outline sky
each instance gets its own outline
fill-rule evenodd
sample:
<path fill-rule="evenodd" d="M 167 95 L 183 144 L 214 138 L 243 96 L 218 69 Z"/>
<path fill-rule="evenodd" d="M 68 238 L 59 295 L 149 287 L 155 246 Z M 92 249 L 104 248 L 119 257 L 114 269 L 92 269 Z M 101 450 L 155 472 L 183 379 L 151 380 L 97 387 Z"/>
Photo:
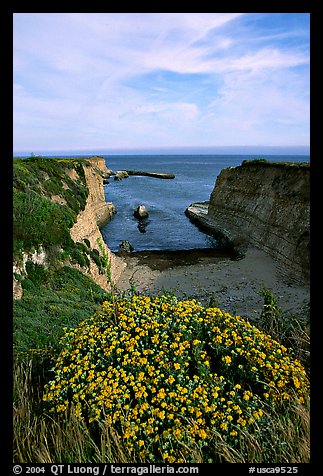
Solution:
<path fill-rule="evenodd" d="M 310 15 L 306 13 L 14 13 L 13 18 L 13 121 L 14 151 L 27 151 L 32 154 L 44 150 L 108 150 L 171 147 L 249 146 L 310 146 L 310 85 L 309 77 L 310 55 Z"/>

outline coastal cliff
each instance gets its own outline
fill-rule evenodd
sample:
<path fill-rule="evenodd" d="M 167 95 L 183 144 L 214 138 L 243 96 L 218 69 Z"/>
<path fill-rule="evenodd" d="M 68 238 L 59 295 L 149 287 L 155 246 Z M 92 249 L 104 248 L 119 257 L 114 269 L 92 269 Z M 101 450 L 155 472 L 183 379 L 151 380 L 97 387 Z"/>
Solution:
<path fill-rule="evenodd" d="M 103 157 L 95 157 L 86 160 L 92 165 L 89 167 L 84 167 L 85 178 L 88 189 L 88 194 L 85 209 L 79 213 L 77 220 L 70 231 L 71 237 L 75 243 L 89 240 L 92 249 L 98 249 L 98 243 L 99 241 L 109 259 L 111 276 L 111 281 L 116 282 L 126 266 L 122 259 L 113 254 L 103 241 L 99 228 L 109 221 L 116 212 L 114 203 L 105 201 L 103 182 L 102 177 L 109 172 L 107 168 Z M 108 289 L 106 276 L 100 273 L 95 263 L 91 259 L 89 270 L 84 274 L 89 274 L 96 283 L 104 289 Z"/>
<path fill-rule="evenodd" d="M 215 186 L 210 197 L 209 203 L 191 205 L 186 212 L 189 217 L 208 232 L 218 237 L 241 252 L 250 246 L 263 250 L 276 260 L 282 273 L 297 281 L 308 281 L 309 275 L 310 217 L 310 168 L 308 163 L 295 163 L 269 162 L 262 160 L 244 161 L 241 166 L 223 169 L 217 178 Z"/>
<path fill-rule="evenodd" d="M 104 197 L 103 176 L 109 173 L 103 157 L 92 157 L 87 160 L 91 167 L 84 167 L 84 171 L 87 187 L 89 192 L 86 202 L 85 209 L 79 213 L 76 222 L 70 230 L 71 238 L 75 243 L 87 240 L 90 242 L 91 248 L 100 251 L 98 242 L 107 255 L 110 265 L 111 280 L 113 283 L 117 281 L 126 266 L 123 260 L 110 251 L 108 247 L 104 242 L 99 228 L 109 221 L 116 212 L 116 208 L 112 202 L 106 202 Z M 107 278 L 104 274 L 100 274 L 100 270 L 91 259 L 89 269 L 85 271 L 98 285 L 104 289 L 109 289 L 109 284 L 107 284 Z"/>
<path fill-rule="evenodd" d="M 106 167 L 104 157 L 94 157 L 86 159 L 47 159 L 40 157 L 32 157 L 28 159 L 14 159 L 14 277 L 13 284 L 14 298 L 18 299 L 22 297 L 22 288 L 21 283 L 28 273 L 26 267 L 30 263 L 47 268 L 53 261 L 75 267 L 90 277 L 101 287 L 106 290 L 110 289 L 110 282 L 116 282 L 126 266 L 123 261 L 112 253 L 103 241 L 99 228 L 109 220 L 116 211 L 113 203 L 105 201 L 103 182 L 103 178 L 109 171 Z M 104 256 L 108 257 L 109 279 L 104 268 Z"/>

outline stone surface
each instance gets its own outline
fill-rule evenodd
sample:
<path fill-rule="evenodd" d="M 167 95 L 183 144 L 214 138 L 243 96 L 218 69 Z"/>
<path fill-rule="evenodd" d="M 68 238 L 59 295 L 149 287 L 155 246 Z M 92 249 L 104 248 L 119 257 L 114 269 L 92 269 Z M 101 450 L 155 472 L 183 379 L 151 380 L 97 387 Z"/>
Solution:
<path fill-rule="evenodd" d="M 106 169 L 104 158 L 95 158 L 94 163 L 94 167 L 84 167 L 86 180 L 89 191 L 85 209 L 78 215 L 77 220 L 70 231 L 73 241 L 77 241 L 81 242 L 85 239 L 89 240 L 91 247 L 96 249 L 101 253 L 98 243 L 98 239 L 108 256 L 111 267 L 111 276 L 112 282 L 116 282 L 119 278 L 126 265 L 122 260 L 113 253 L 110 250 L 104 242 L 99 227 L 111 219 L 116 210 L 114 205 L 110 202 L 105 202 L 105 198 L 102 175 L 98 171 L 105 173 Z M 109 284 L 107 283 L 106 276 L 101 274 L 97 268 L 96 264 L 91 259 L 91 265 L 88 273 L 92 279 L 104 289 L 109 289 Z"/>
<path fill-rule="evenodd" d="M 217 178 L 215 186 L 211 194 L 207 212 L 194 204 L 189 207 L 188 215 L 194 216 L 195 221 L 208 227 L 209 232 L 231 244 L 237 249 L 245 251 L 249 245 L 264 251 L 276 260 L 282 273 L 297 281 L 308 281 L 309 277 L 310 211 L 309 193 L 310 167 L 295 163 L 276 163 L 248 161 L 237 167 L 223 169 Z"/>
<path fill-rule="evenodd" d="M 154 172 L 138 171 L 132 170 L 128 170 L 126 171 L 129 177 L 130 176 L 146 176 L 154 178 L 163 179 L 174 179 L 175 177 L 176 176 L 172 173 Z"/>
<path fill-rule="evenodd" d="M 128 178 L 128 172 L 124 170 L 120 170 L 122 171 L 116 171 L 116 172 L 114 176 L 114 180 L 118 180 L 117 181 L 121 180 L 125 178 Z"/>
<path fill-rule="evenodd" d="M 139 219 L 143 219 L 148 218 L 149 214 L 145 206 L 143 205 L 139 205 L 134 211 L 134 216 Z"/>
<path fill-rule="evenodd" d="M 41 265 L 47 267 L 48 263 L 47 262 L 47 258 L 46 253 L 42 246 L 37 250 L 32 253 L 22 252 L 22 259 L 21 263 L 13 263 L 13 299 L 21 299 L 23 292 L 22 286 L 20 281 L 16 279 L 15 275 L 19 275 L 23 278 L 27 277 L 26 264 L 28 260 L 35 264 Z"/>
<path fill-rule="evenodd" d="M 198 226 L 201 230 L 210 235 L 215 237 L 225 246 L 229 246 L 229 243 L 225 236 L 221 232 L 221 231 L 216 228 L 212 220 L 208 214 L 209 202 L 197 202 L 191 204 L 185 211 L 186 216 L 188 216 L 192 222 Z"/>
<path fill-rule="evenodd" d="M 124 253 L 122 252 L 129 253 L 134 249 L 130 242 L 127 240 L 123 240 L 120 245 L 119 248 L 119 252 Z"/>

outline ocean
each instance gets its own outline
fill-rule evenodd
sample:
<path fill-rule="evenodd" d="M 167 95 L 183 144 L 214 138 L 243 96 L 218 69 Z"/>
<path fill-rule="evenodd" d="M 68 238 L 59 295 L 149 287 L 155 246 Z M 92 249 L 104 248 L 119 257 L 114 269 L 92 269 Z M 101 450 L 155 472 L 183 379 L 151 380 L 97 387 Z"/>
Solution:
<path fill-rule="evenodd" d="M 144 176 L 131 176 L 118 182 L 111 177 L 108 184 L 104 186 L 106 201 L 111 201 L 115 204 L 117 212 L 111 221 L 101 228 L 103 239 L 112 251 L 117 252 L 122 241 L 127 239 L 133 247 L 134 251 L 159 250 L 180 250 L 214 248 L 219 246 L 217 240 L 201 232 L 185 215 L 185 210 L 191 203 L 207 201 L 214 187 L 216 179 L 223 168 L 241 165 L 242 161 L 257 157 L 248 155 L 109 155 L 105 157 L 107 168 L 114 170 L 134 170 L 150 172 L 166 172 L 175 174 L 175 179 L 160 179 Z M 261 157 L 271 161 L 294 161 L 301 162 L 310 160 L 309 155 L 261 155 Z M 148 211 L 149 216 L 143 226 L 132 214 L 138 205 L 144 205 Z"/>

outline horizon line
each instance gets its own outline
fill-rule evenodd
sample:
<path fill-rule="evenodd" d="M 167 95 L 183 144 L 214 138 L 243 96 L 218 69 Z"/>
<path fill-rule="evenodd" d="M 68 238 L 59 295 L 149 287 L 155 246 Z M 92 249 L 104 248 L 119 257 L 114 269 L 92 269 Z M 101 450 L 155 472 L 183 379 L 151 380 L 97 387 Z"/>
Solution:
<path fill-rule="evenodd" d="M 226 150 L 236 150 L 240 149 L 242 151 L 249 149 L 253 151 L 252 154 L 257 149 L 263 149 L 264 150 L 269 149 L 273 151 L 278 149 L 283 150 L 293 150 L 294 155 L 297 150 L 305 152 L 310 153 L 310 145 L 220 145 L 214 146 L 210 145 L 211 146 L 137 146 L 133 147 L 129 146 L 123 147 L 97 147 L 93 148 L 89 147 L 80 148 L 61 148 L 49 149 L 45 148 L 33 149 L 39 154 L 41 150 L 44 153 L 59 153 L 57 152 L 66 153 L 82 153 L 86 154 L 91 153 L 99 153 L 100 150 L 105 156 L 107 153 L 120 152 L 128 152 L 132 151 L 141 152 L 145 151 L 149 153 L 153 151 L 186 151 L 193 150 L 197 151 Z M 31 156 L 35 152 L 27 152 L 27 148 L 20 148 L 18 149 L 13 149 L 13 153 L 14 157 L 18 153 L 25 155 L 29 153 Z M 259 150 L 259 153 L 264 153 L 260 150 Z"/>

